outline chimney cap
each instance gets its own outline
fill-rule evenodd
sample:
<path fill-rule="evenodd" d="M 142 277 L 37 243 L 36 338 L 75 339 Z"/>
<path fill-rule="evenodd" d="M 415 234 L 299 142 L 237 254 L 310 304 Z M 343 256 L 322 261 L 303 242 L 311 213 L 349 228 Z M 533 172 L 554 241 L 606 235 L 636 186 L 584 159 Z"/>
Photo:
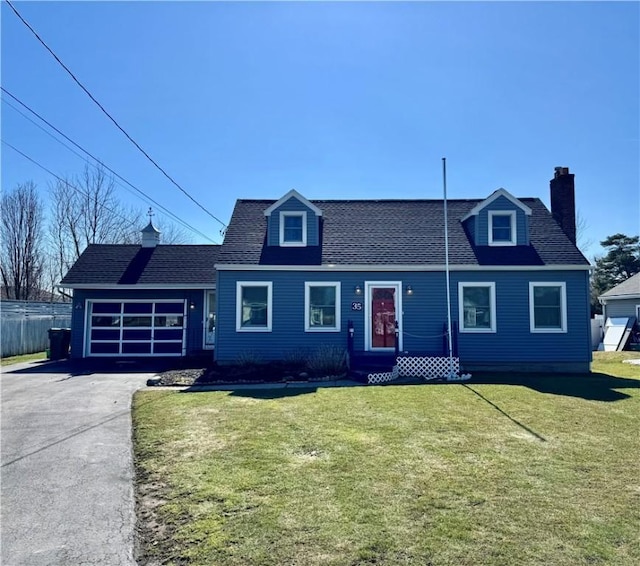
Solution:
<path fill-rule="evenodd" d="M 567 175 L 569 174 L 569 168 L 567 167 L 558 166 L 554 168 L 554 177 L 557 178 L 560 176 Z"/>

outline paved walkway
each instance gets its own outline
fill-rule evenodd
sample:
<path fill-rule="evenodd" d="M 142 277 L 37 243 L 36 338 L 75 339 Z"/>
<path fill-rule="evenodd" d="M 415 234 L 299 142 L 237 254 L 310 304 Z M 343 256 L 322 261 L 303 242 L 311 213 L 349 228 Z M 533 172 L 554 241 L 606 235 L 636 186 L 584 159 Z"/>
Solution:
<path fill-rule="evenodd" d="M 2 368 L 1 385 L 1 564 L 9 566 L 74 566 L 91 565 L 126 566 L 135 564 L 133 551 L 135 523 L 130 409 L 132 393 L 143 385 L 154 373 L 70 373 L 68 362 L 50 363 L 24 364 Z"/>

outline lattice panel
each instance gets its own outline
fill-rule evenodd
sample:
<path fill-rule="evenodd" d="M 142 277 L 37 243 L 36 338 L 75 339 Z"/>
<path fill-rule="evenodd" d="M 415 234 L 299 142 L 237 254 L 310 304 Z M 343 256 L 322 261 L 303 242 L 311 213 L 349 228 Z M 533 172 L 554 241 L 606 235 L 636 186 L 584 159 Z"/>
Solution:
<path fill-rule="evenodd" d="M 451 359 L 447 357 L 423 357 L 407 356 L 407 357 L 397 357 L 397 365 L 399 376 L 408 377 L 421 377 L 426 379 L 449 378 L 451 373 L 459 376 L 460 367 L 459 358 L 455 357 Z"/>
<path fill-rule="evenodd" d="M 397 365 L 393 367 L 392 372 L 385 372 L 369 374 L 367 380 L 369 384 L 377 384 L 389 382 L 398 378 L 398 367 Z"/>

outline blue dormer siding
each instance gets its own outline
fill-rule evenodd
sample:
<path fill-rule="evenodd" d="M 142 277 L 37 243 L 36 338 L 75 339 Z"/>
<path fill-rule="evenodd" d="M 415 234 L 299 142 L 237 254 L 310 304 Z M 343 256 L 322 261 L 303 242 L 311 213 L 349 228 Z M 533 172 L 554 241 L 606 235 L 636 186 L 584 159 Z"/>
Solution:
<path fill-rule="evenodd" d="M 493 211 L 500 212 L 516 212 L 516 218 L 515 226 L 516 234 L 516 245 L 521 246 L 525 246 L 529 245 L 529 217 L 524 211 L 504 196 L 500 196 L 486 206 L 475 216 L 470 217 L 467 221 L 469 233 L 473 235 L 475 244 L 479 246 L 485 246 L 490 245 L 489 238 L 489 213 Z"/>
<path fill-rule="evenodd" d="M 478 238 L 476 231 L 477 224 L 476 220 L 476 216 L 470 216 L 467 220 L 463 222 L 463 227 L 464 226 L 468 235 L 473 242 L 477 242 Z"/>
<path fill-rule="evenodd" d="M 306 212 L 306 246 L 319 246 L 319 218 L 313 210 L 294 196 L 292 196 L 271 212 L 268 217 L 267 240 L 267 245 L 272 246 L 278 246 L 280 243 L 280 212 Z"/>

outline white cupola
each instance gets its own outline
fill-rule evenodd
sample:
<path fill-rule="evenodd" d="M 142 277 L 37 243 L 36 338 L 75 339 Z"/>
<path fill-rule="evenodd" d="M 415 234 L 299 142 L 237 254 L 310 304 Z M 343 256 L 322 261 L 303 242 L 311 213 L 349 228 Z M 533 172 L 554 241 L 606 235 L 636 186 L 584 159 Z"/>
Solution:
<path fill-rule="evenodd" d="M 152 219 L 153 213 L 151 208 L 149 208 L 148 214 L 150 218 L 149 223 L 145 228 L 141 230 L 142 237 L 141 240 L 141 246 L 144 248 L 152 248 L 157 246 L 160 242 L 160 236 L 161 232 L 153 225 Z"/>

